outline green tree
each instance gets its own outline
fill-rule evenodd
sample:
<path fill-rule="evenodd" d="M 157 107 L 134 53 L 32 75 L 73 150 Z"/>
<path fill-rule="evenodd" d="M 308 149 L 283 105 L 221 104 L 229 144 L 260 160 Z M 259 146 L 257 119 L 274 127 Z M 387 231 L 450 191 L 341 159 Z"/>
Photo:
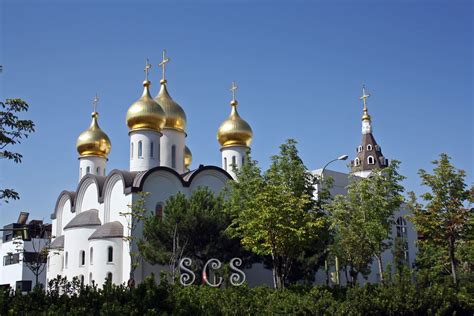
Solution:
<path fill-rule="evenodd" d="M 216 195 L 206 187 L 200 187 L 193 191 L 188 199 L 181 191 L 168 199 L 165 204 L 163 216 L 148 216 L 145 220 L 143 238 L 140 243 L 140 249 L 145 259 L 150 263 L 168 265 L 170 269 L 172 280 L 176 278 L 179 261 L 183 257 L 190 257 L 195 265 L 201 272 L 206 261 L 212 258 L 218 258 L 226 263 L 235 256 L 244 257 L 238 240 L 230 238 L 223 233 L 230 223 L 230 216 L 223 211 L 224 200 L 222 194 Z"/>
<path fill-rule="evenodd" d="M 412 219 L 417 230 L 423 237 L 419 242 L 421 252 L 428 250 L 432 252 L 437 249 L 445 253 L 436 255 L 440 258 L 447 257 L 450 267 L 453 282 L 456 284 L 458 280 L 457 272 L 458 268 L 458 259 L 456 256 L 458 245 L 465 245 L 470 243 L 473 239 L 473 209 L 468 206 L 474 202 L 473 192 L 473 188 L 468 189 L 465 180 L 466 175 L 465 171 L 457 169 L 451 164 L 449 155 L 443 153 L 438 160 L 432 162 L 434 166 L 433 175 L 422 169 L 418 170 L 422 181 L 422 185 L 428 186 L 430 190 L 420 196 L 426 203 L 426 205 L 419 204 L 414 193 L 410 191 L 410 201 L 409 205 L 413 213 Z"/>
<path fill-rule="evenodd" d="M 14 163 L 21 163 L 23 157 L 20 153 L 8 150 L 6 147 L 20 144 L 23 139 L 28 137 L 31 133 L 35 131 L 35 126 L 33 122 L 34 121 L 21 119 L 17 116 L 22 112 L 28 112 L 29 105 L 24 101 L 20 99 L 8 99 L 4 102 L 0 102 L 0 159 L 13 160 Z M 19 199 L 19 195 L 15 190 L 7 188 L 0 188 L 0 201 L 8 202 L 11 199 L 15 200 Z"/>
<path fill-rule="evenodd" d="M 368 178 L 353 177 L 348 187 L 348 192 L 346 196 L 336 196 L 334 202 L 327 207 L 331 222 L 331 226 L 335 234 L 335 242 L 332 249 L 351 266 L 351 275 L 354 282 L 357 273 L 366 271 L 373 257 L 377 260 L 379 273 L 382 283 L 383 281 L 383 270 L 382 253 L 391 246 L 391 233 L 393 222 L 393 215 L 400 207 L 404 200 L 402 194 L 404 190 L 400 183 L 405 178 L 397 172 L 399 161 L 392 161 L 388 167 L 380 170 L 374 170 Z"/>
<path fill-rule="evenodd" d="M 284 144 L 280 146 L 280 154 L 272 157 L 272 163 L 268 171 L 263 174 L 255 161 L 247 157 L 246 162 L 237 175 L 237 181 L 230 183 L 228 204 L 227 208 L 233 217 L 232 223 L 227 230 L 230 235 L 241 239 L 242 246 L 260 256 L 271 256 L 274 286 L 279 289 L 284 288 L 287 282 L 294 264 L 301 256 L 311 243 L 317 239 L 324 224 L 324 219 L 319 212 L 314 211 L 313 187 L 314 179 L 302 162 L 298 154 L 295 140 L 289 140 Z"/>

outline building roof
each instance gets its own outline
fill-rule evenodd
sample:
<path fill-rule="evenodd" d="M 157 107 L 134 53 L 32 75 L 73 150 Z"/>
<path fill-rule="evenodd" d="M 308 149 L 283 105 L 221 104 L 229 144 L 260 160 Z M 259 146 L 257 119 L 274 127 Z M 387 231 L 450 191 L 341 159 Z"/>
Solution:
<path fill-rule="evenodd" d="M 64 228 L 65 229 L 80 227 L 95 226 L 101 225 L 101 223 L 99 219 L 98 214 L 99 211 L 96 209 L 90 209 L 90 210 L 82 212 L 76 215 Z"/>
<path fill-rule="evenodd" d="M 56 237 L 52 242 L 49 247 L 51 249 L 63 249 L 64 247 L 64 235 L 63 235 Z"/>
<path fill-rule="evenodd" d="M 362 135 L 361 145 L 356 148 L 357 156 L 351 163 L 351 168 L 352 172 L 362 171 L 385 168 L 388 164 L 388 160 L 383 156 L 381 148 L 377 143 L 372 133 L 368 133 Z M 373 157 L 372 163 L 369 163 L 369 157 Z"/>
<path fill-rule="evenodd" d="M 89 237 L 89 240 L 96 239 L 118 238 L 122 238 L 123 236 L 123 226 L 120 222 L 116 221 L 112 222 L 110 222 L 103 225 L 96 229 L 94 233 Z"/>

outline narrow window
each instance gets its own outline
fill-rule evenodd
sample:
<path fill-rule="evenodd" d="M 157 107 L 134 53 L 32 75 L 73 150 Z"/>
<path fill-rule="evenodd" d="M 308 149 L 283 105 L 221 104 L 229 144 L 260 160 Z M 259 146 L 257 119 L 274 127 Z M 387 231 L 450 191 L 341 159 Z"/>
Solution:
<path fill-rule="evenodd" d="M 171 162 L 172 168 L 176 168 L 176 146 L 174 145 L 172 145 L 171 150 Z"/>
<path fill-rule="evenodd" d="M 143 158 L 142 151 L 142 141 L 139 141 L 138 144 L 138 158 Z"/>
<path fill-rule="evenodd" d="M 80 177 L 82 177 L 82 166 L 80 169 Z"/>
<path fill-rule="evenodd" d="M 108 282 L 112 282 L 112 278 L 113 276 L 111 272 L 108 272 L 107 275 L 107 280 Z"/>
<path fill-rule="evenodd" d="M 224 168 L 226 172 L 227 170 L 227 159 L 228 158 L 224 157 Z"/>
<path fill-rule="evenodd" d="M 362 146 L 359 146 L 357 150 L 358 152 L 362 152 Z"/>
<path fill-rule="evenodd" d="M 113 248 L 114 247 L 110 246 L 108 248 L 108 260 L 109 264 L 111 262 L 113 262 Z"/>
<path fill-rule="evenodd" d="M 91 247 L 90 250 L 90 265 L 94 264 L 93 263 L 93 247 Z"/>
<path fill-rule="evenodd" d="M 81 285 L 84 285 L 84 275 L 80 275 L 80 281 Z"/>
<path fill-rule="evenodd" d="M 155 208 L 155 216 L 158 218 L 162 218 L 163 216 L 163 206 L 161 202 L 157 203 L 157 204 Z"/>
<path fill-rule="evenodd" d="M 96 170 L 97 175 L 100 175 L 100 169 L 98 166 Z"/>
<path fill-rule="evenodd" d="M 67 270 L 68 266 L 68 252 L 66 252 L 65 255 L 65 267 Z"/>
<path fill-rule="evenodd" d="M 85 264 L 85 251 L 83 250 L 80 251 L 80 257 L 79 255 L 80 261 L 80 266 L 84 266 Z"/>
<path fill-rule="evenodd" d="M 104 167 L 103 172 L 104 177 L 106 174 L 106 169 Z"/>
<path fill-rule="evenodd" d="M 360 162 L 359 158 L 358 157 L 354 159 L 356 160 L 353 162 L 355 162 L 355 166 L 359 166 Z"/>
<path fill-rule="evenodd" d="M 370 151 L 373 149 L 371 144 L 368 144 L 367 146 L 367 150 Z"/>
<path fill-rule="evenodd" d="M 150 157 L 153 158 L 154 156 L 154 144 L 152 141 L 150 144 Z"/>
<path fill-rule="evenodd" d="M 89 174 L 90 173 L 90 169 L 89 165 L 86 169 L 86 174 Z"/>
<path fill-rule="evenodd" d="M 234 168 L 238 167 L 236 165 L 236 157 L 234 156 L 232 156 L 232 164 L 233 168 Z"/>
<path fill-rule="evenodd" d="M 130 154 L 131 152 L 130 157 L 132 159 L 133 159 L 134 145 L 132 141 L 131 145 Z"/>
<path fill-rule="evenodd" d="M 94 281 L 93 280 L 93 276 L 91 271 L 89 274 L 89 284 L 92 285 Z"/>
<path fill-rule="evenodd" d="M 375 164 L 375 161 L 373 156 L 370 156 L 367 158 L 368 164 Z"/>
<path fill-rule="evenodd" d="M 243 166 L 245 162 L 245 158 L 243 155 L 242 160 L 242 166 Z"/>

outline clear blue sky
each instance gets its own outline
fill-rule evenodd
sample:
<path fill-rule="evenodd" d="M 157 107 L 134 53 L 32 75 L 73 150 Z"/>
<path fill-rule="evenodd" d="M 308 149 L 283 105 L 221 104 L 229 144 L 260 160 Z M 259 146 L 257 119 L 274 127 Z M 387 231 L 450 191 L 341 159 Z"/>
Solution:
<path fill-rule="evenodd" d="M 253 155 L 266 169 L 271 155 L 278 153 L 278 146 L 288 138 L 297 139 L 302 158 L 309 169 L 317 169 L 333 158 L 346 153 L 353 158 L 361 137 L 361 87 L 364 82 L 372 94 L 368 104 L 373 120 L 374 134 L 386 157 L 402 161 L 401 172 L 408 177 L 405 183 L 407 189 L 423 193 L 417 173 L 418 168 L 431 169 L 430 162 L 442 152 L 448 153 L 456 166 L 468 172 L 468 183 L 473 183 L 473 8 L 472 1 L 349 1 L 289 1 L 285 2 L 233 1 L 191 1 L 174 3 L 153 1 L 37 1 L 2 0 L 1 5 L 0 62 L 5 68 L 1 75 L 0 98 L 22 97 L 32 107 L 26 116 L 35 121 L 37 131 L 17 149 L 25 155 L 22 165 L 1 161 L 0 185 L 16 188 L 21 195 L 21 200 L 0 205 L 0 224 L 15 221 L 19 211 L 30 211 L 31 217 L 48 219 L 58 195 L 63 189 L 76 190 L 79 165 L 75 145 L 77 135 L 89 125 L 92 99 L 96 92 L 100 95 L 100 124 L 113 142 L 107 170 L 128 168 L 129 144 L 125 116 L 127 108 L 141 95 L 144 61 L 147 56 L 154 65 L 160 61 L 162 48 L 166 48 L 171 59 L 168 69 L 169 92 L 185 109 L 188 119 L 188 144 L 194 155 L 193 167 L 199 164 L 220 165 L 220 154 L 215 131 L 229 112 L 231 80 L 237 81 L 240 112 L 254 129 Z M 151 75 L 153 95 L 157 92 L 159 73 L 155 66 Z M 344 163 L 332 164 L 332 169 L 346 171 Z"/>

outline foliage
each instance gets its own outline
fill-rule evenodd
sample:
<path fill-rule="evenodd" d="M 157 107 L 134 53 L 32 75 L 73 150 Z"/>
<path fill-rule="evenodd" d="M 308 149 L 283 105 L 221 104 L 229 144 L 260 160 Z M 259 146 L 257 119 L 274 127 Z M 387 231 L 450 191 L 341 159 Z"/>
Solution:
<path fill-rule="evenodd" d="M 432 162 L 434 166 L 433 175 L 420 168 L 419 173 L 422 180 L 422 184 L 429 187 L 430 191 L 420 196 L 426 202 L 425 206 L 417 202 L 415 194 L 410 191 L 410 201 L 409 205 L 413 213 L 411 219 L 414 223 L 417 230 L 422 237 L 419 241 L 420 255 L 417 260 L 420 267 L 432 267 L 440 273 L 449 269 L 454 283 L 458 283 L 458 268 L 460 259 L 471 260 L 462 262 L 463 269 L 467 270 L 472 273 L 473 254 L 472 249 L 474 214 L 473 209 L 468 206 L 474 202 L 473 188 L 468 189 L 465 180 L 466 175 L 464 171 L 457 169 L 451 164 L 449 155 L 441 154 L 439 159 Z"/>
<path fill-rule="evenodd" d="M 12 160 L 16 163 L 21 163 L 23 157 L 20 153 L 8 150 L 7 146 L 19 145 L 23 139 L 28 137 L 31 133 L 35 131 L 35 126 L 33 122 L 34 121 L 21 119 L 18 116 L 19 113 L 28 111 L 29 105 L 24 101 L 20 99 L 8 99 L 4 102 L 0 102 L 0 159 Z M 0 188 L 0 201 L 8 202 L 9 198 L 15 200 L 19 199 L 19 195 L 15 190 L 7 188 Z"/>
<path fill-rule="evenodd" d="M 206 261 L 212 258 L 218 258 L 226 262 L 235 257 L 245 256 L 240 246 L 239 240 L 230 238 L 223 233 L 230 223 L 230 216 L 223 211 L 224 200 L 222 195 L 216 195 L 206 187 L 198 187 L 188 198 L 181 192 L 169 198 L 165 203 L 163 216 L 150 215 L 145 218 L 143 238 L 140 242 L 140 250 L 147 261 L 153 264 L 164 264 L 169 266 L 172 280 L 176 279 L 179 260 L 184 257 L 191 258 L 196 266 L 201 272 Z M 243 261 L 249 263 L 248 259 Z"/>
<path fill-rule="evenodd" d="M 185 287 L 165 283 L 155 284 L 152 276 L 132 289 L 107 283 L 100 289 L 96 286 L 81 286 L 77 278 L 68 283 L 65 279 L 51 280 L 48 292 L 36 290 L 24 295 L 17 293 L 0 290 L 0 315 L 174 315 L 280 315 L 284 314 L 311 315 L 472 315 L 474 308 L 472 289 L 464 286 L 454 288 L 438 284 L 430 287 L 422 287 L 409 281 L 412 277 L 407 273 L 392 281 L 388 280 L 386 285 L 370 285 L 343 289 L 320 286 L 295 286 L 279 291 L 263 286 L 252 288 L 244 286 L 219 289 L 206 286 L 193 286 Z"/>
<path fill-rule="evenodd" d="M 331 247 L 333 254 L 339 258 L 344 264 L 349 266 L 352 282 L 356 281 L 358 273 L 366 274 L 373 257 L 377 258 L 380 278 L 383 282 L 383 272 L 382 253 L 391 247 L 391 234 L 393 223 L 393 213 L 399 209 L 404 199 L 402 195 L 403 188 L 399 183 L 405 178 L 397 172 L 399 161 L 392 161 L 389 166 L 381 170 L 374 170 L 368 178 L 352 178 L 348 188 L 347 196 L 337 195 L 333 202 L 327 206 L 331 223 L 331 227 L 334 231 L 334 243 Z"/>
<path fill-rule="evenodd" d="M 324 226 L 324 219 L 321 212 L 316 212 L 314 208 L 313 191 L 314 179 L 302 162 L 298 154 L 295 140 L 289 140 L 284 144 L 280 146 L 280 154 L 272 157 L 272 163 L 269 169 L 263 174 L 255 161 L 248 156 L 244 165 L 237 173 L 237 181 L 230 183 L 228 204 L 226 208 L 233 218 L 232 224 L 228 227 L 227 231 L 231 236 L 240 238 L 242 246 L 258 255 L 271 257 L 274 282 L 274 286 L 280 289 L 284 287 L 288 280 L 293 265 L 309 247 L 312 243 L 316 242 Z"/>

